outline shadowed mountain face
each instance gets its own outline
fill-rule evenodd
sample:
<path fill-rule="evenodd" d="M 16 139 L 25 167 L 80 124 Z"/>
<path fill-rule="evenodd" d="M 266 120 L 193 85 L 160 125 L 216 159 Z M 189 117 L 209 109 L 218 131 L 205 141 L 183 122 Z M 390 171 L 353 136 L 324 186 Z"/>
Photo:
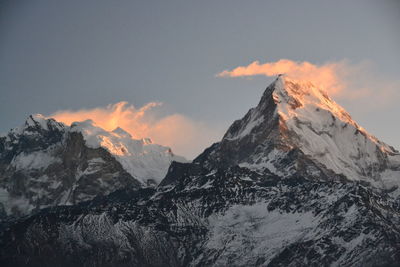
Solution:
<path fill-rule="evenodd" d="M 13 129 L 6 135 L 0 138 L 0 217 L 24 215 L 41 208 L 59 205 L 72 205 L 84 201 L 90 200 L 97 196 L 108 194 L 122 188 L 138 188 L 157 183 L 165 174 L 171 161 L 182 159 L 172 154 L 169 148 L 154 144 L 147 140 L 135 140 L 127 133 L 121 129 L 117 129 L 112 132 L 108 132 L 96 126 L 90 121 L 75 123 L 70 127 L 51 119 L 47 119 L 40 115 L 31 115 L 21 127 Z"/>
<path fill-rule="evenodd" d="M 252 109 L 241 119 L 234 122 L 221 141 L 208 148 L 191 163 L 172 163 L 165 178 L 157 188 L 125 189 L 78 204 L 41 210 L 28 217 L 15 220 L 4 220 L 1 226 L 0 247 L 0 263 L 5 266 L 262 266 L 396 266 L 400 261 L 400 210 L 397 190 L 399 183 L 399 153 L 378 140 L 356 124 L 346 112 L 323 92 L 311 84 L 279 77 L 265 91 L 258 106 Z"/>

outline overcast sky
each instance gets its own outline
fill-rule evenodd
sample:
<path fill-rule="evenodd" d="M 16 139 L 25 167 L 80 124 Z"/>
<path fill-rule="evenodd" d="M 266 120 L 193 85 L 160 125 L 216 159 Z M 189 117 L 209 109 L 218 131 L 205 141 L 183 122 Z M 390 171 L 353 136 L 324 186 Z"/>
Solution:
<path fill-rule="evenodd" d="M 288 59 L 296 61 L 308 61 L 315 64 L 345 60 L 348 64 L 356 66 L 368 64 L 368 73 L 354 72 L 376 88 L 376 95 L 382 94 L 380 84 L 386 83 L 396 86 L 400 79 L 400 1 L 347 1 L 248 1 L 238 0 L 186 1 L 99 1 L 62 1 L 50 0 L 28 1 L 0 1 L 0 133 L 22 124 L 28 114 L 35 113 L 49 115 L 60 110 L 89 109 L 125 101 L 139 108 L 150 102 L 163 102 L 163 113 L 180 114 L 215 130 L 208 142 L 216 141 L 233 120 L 240 118 L 250 107 L 255 106 L 272 77 L 236 78 L 219 78 L 216 73 L 258 60 L 262 63 Z M 371 133 L 399 149 L 400 145 L 400 96 L 392 87 L 387 102 L 381 101 L 342 97 L 337 99 L 352 115 L 354 119 Z"/>

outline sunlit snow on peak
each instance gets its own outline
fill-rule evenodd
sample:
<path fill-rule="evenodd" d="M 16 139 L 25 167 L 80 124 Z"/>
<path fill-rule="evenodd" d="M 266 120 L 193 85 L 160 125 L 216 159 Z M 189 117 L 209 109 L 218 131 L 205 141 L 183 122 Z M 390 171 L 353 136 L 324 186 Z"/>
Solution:
<path fill-rule="evenodd" d="M 110 132 L 103 129 L 98 126 L 91 120 L 87 120 L 82 122 L 74 122 L 71 126 L 71 131 L 82 133 L 87 145 L 92 148 L 97 148 L 101 147 L 107 150 L 121 163 L 125 170 L 144 184 L 148 184 L 148 181 L 153 181 L 159 183 L 165 176 L 171 161 L 187 162 L 183 157 L 174 155 L 169 147 L 162 146 L 157 144 L 153 144 L 149 138 L 138 139 L 134 139 L 131 135 L 121 128 L 117 128 Z"/>

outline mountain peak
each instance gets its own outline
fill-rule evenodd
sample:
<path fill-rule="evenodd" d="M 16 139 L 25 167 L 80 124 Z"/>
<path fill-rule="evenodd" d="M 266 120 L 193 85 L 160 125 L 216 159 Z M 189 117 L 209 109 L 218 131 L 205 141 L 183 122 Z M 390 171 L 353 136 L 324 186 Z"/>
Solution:
<path fill-rule="evenodd" d="M 351 180 L 365 180 L 385 188 L 394 183 L 393 177 L 400 174 L 400 155 L 391 147 L 377 139 L 357 124 L 345 110 L 316 85 L 308 81 L 299 81 L 291 79 L 284 75 L 280 75 L 266 89 L 258 105 L 250 110 L 243 118 L 234 122 L 228 130 L 221 141 L 208 149 L 194 161 L 205 162 L 212 168 L 216 166 L 232 166 L 237 165 L 259 170 L 267 170 L 282 176 L 301 170 L 300 166 L 307 160 L 310 167 L 312 162 L 321 172 L 332 172 Z M 301 172 L 306 172 L 308 176 L 315 176 L 315 169 L 308 167 Z M 284 162 L 292 162 L 293 166 L 282 168 Z M 290 170 L 287 174 L 282 173 L 282 169 Z"/>
<path fill-rule="evenodd" d="M 265 101 L 272 96 L 276 105 L 281 112 L 278 114 L 282 115 L 282 119 L 286 119 L 288 115 L 290 117 L 297 114 L 297 109 L 303 109 L 312 107 L 315 109 L 329 110 L 334 115 L 347 123 L 356 124 L 352 119 L 348 112 L 333 100 L 329 97 L 328 93 L 310 81 L 293 79 L 281 73 L 267 88 L 258 106 L 262 105 L 264 100 Z"/>
<path fill-rule="evenodd" d="M 11 134 L 21 135 L 22 134 L 32 135 L 33 134 L 46 132 L 53 131 L 61 131 L 66 127 L 63 123 L 55 121 L 54 119 L 45 117 L 41 114 L 32 114 L 27 117 L 27 118 L 24 123 L 24 124 L 11 130 Z"/>
<path fill-rule="evenodd" d="M 169 147 L 164 146 L 152 143 L 151 138 L 135 139 L 126 131 L 119 127 L 112 131 L 108 131 L 100 127 L 92 120 L 88 120 L 80 122 L 74 122 L 71 126 L 70 132 L 78 132 L 82 134 L 87 146 L 91 148 L 97 148 L 101 147 L 105 149 L 115 157 L 121 164 L 126 171 L 144 185 L 151 184 L 158 184 L 165 175 L 171 162 L 176 161 L 182 162 L 186 161 L 183 157 L 175 156 Z"/>
<path fill-rule="evenodd" d="M 332 120 L 338 120 L 344 128 L 348 124 L 353 126 L 356 130 L 358 132 L 367 137 L 379 146 L 378 147 L 383 151 L 392 151 L 393 149 L 376 138 L 355 122 L 347 111 L 332 99 L 329 97 L 328 93 L 309 81 L 294 80 L 280 74 L 273 84 L 274 88 L 272 95 L 277 107 L 277 109 L 280 119 L 286 122 L 293 120 L 298 121 L 306 121 L 311 122 L 320 130 L 326 129 L 329 126 L 325 124 Z"/>
<path fill-rule="evenodd" d="M 112 132 L 122 137 L 127 137 L 132 138 L 131 134 L 130 134 L 123 129 L 119 127 L 115 128 Z"/>
<path fill-rule="evenodd" d="M 35 126 L 39 124 L 40 125 L 44 128 L 47 128 L 47 121 L 45 117 L 41 114 L 32 114 L 30 115 L 29 115 L 25 122 L 25 125 L 30 126 Z"/>

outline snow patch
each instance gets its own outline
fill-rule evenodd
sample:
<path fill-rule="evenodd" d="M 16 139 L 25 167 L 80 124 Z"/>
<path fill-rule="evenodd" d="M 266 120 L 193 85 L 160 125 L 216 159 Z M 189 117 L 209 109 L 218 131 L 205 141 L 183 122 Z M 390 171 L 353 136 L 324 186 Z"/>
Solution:
<path fill-rule="evenodd" d="M 251 261 L 259 258 L 265 258 L 263 265 L 267 265 L 270 260 L 283 249 L 289 245 L 303 239 L 302 238 L 308 233 L 313 231 L 320 222 L 311 212 L 299 213 L 290 213 L 280 212 L 276 210 L 268 212 L 267 203 L 258 203 L 253 205 L 235 205 L 228 209 L 225 213 L 209 217 L 210 232 L 209 237 L 205 245 L 209 250 L 214 251 L 218 254 L 218 258 L 215 263 L 216 266 L 225 265 L 230 262 L 234 262 L 238 266 L 254 265 L 257 263 Z"/>
<path fill-rule="evenodd" d="M 263 171 L 266 169 L 275 174 L 280 176 L 282 175 L 291 173 L 290 170 L 281 170 L 276 167 L 275 168 L 275 164 L 279 163 L 279 161 L 285 157 L 287 153 L 283 151 L 277 149 L 273 149 L 267 156 L 263 156 L 260 158 L 254 158 L 252 159 L 252 163 L 247 162 L 243 162 L 239 164 L 239 168 L 240 167 L 246 168 L 253 171 Z M 284 171 L 289 171 L 288 173 L 284 173 Z"/>
<path fill-rule="evenodd" d="M 38 151 L 34 152 L 28 153 L 23 152 L 14 157 L 10 165 L 14 167 L 18 170 L 37 169 L 44 169 L 51 165 L 52 164 L 61 162 L 61 159 L 54 157 L 47 151 Z"/>
<path fill-rule="evenodd" d="M 22 214 L 27 214 L 31 212 L 35 207 L 31 204 L 29 200 L 21 196 L 19 197 L 12 197 L 8 191 L 8 190 L 4 188 L 0 188 L 0 205 L 2 205 L 6 214 L 11 216 L 13 210 L 17 210 Z"/>

